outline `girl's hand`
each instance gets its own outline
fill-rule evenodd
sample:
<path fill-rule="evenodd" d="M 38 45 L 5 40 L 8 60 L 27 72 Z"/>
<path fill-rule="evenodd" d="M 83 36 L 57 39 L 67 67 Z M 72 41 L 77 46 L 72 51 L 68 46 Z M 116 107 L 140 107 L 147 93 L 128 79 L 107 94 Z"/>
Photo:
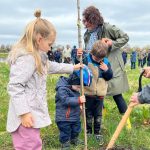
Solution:
<path fill-rule="evenodd" d="M 80 48 L 78 48 L 77 51 L 77 56 L 81 56 L 83 54 L 83 50 Z"/>
<path fill-rule="evenodd" d="M 20 116 L 21 118 L 21 123 L 23 126 L 28 128 L 33 127 L 34 123 L 33 117 L 31 113 L 27 113 L 25 114 L 24 114 Z"/>
<path fill-rule="evenodd" d="M 104 70 L 105 71 L 109 70 L 108 69 L 108 67 L 105 63 L 101 62 L 103 63 L 100 63 L 100 69 Z"/>
<path fill-rule="evenodd" d="M 84 65 L 82 63 L 82 66 L 79 62 L 79 64 L 74 65 L 74 70 L 80 70 L 81 67 L 82 69 Z"/>

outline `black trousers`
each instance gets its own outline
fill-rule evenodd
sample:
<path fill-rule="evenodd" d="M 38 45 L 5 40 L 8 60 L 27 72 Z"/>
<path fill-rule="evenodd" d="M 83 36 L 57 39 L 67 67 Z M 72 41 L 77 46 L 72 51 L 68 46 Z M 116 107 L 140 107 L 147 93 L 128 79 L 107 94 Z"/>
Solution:
<path fill-rule="evenodd" d="M 122 98 L 122 94 L 118 94 L 118 95 L 113 96 L 113 98 L 117 106 L 120 113 L 123 114 L 125 113 L 127 109 L 127 105 L 123 97 Z"/>
<path fill-rule="evenodd" d="M 97 96 L 86 96 L 86 104 L 85 102 L 86 110 L 86 116 L 87 128 L 87 132 L 88 134 L 92 134 L 92 129 L 94 129 L 94 134 L 99 134 L 100 130 L 102 116 L 103 100 L 104 99 L 101 99 Z"/>

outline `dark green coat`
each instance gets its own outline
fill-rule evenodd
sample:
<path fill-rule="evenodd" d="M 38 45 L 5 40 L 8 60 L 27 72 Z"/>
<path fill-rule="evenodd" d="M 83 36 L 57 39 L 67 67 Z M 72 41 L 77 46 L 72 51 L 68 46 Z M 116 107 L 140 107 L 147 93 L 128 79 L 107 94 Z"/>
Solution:
<path fill-rule="evenodd" d="M 128 90 L 129 88 L 127 77 L 125 70 L 124 65 L 120 48 L 125 45 L 128 41 L 129 39 L 128 35 L 115 26 L 116 25 L 111 25 L 107 23 L 103 23 L 105 24 L 101 27 L 99 27 L 98 38 L 99 39 L 103 38 L 107 38 L 111 39 L 113 43 L 112 46 L 111 50 L 108 51 L 108 58 L 111 64 L 111 65 L 113 72 L 113 77 L 108 83 L 108 90 L 107 95 L 112 95 L 112 96 L 123 93 L 124 92 Z M 84 35 L 85 48 L 86 50 L 86 45 L 87 45 L 90 38 L 90 35 L 87 30 Z"/>

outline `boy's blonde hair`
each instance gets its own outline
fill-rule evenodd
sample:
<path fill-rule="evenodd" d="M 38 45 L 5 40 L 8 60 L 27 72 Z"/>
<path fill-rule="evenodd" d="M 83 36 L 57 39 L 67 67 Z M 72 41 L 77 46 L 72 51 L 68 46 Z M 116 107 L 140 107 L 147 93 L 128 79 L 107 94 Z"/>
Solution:
<path fill-rule="evenodd" d="M 39 34 L 44 38 L 46 39 L 50 37 L 53 37 L 54 41 L 56 36 L 56 31 L 54 27 L 51 22 L 50 22 L 45 19 L 40 18 L 41 16 L 41 12 L 40 10 L 36 10 L 34 14 L 34 15 L 36 18 L 36 19 L 32 21 L 27 25 L 24 33 L 20 40 L 19 40 L 17 44 L 14 45 L 11 52 L 10 53 L 9 57 L 12 57 L 13 60 L 16 60 L 17 54 L 21 49 L 25 49 L 26 52 L 32 54 L 34 56 L 36 65 L 36 68 L 39 74 L 42 74 L 43 72 L 42 67 L 41 58 L 38 47 L 36 40 L 38 34 Z M 53 40 L 52 42 L 54 42 Z"/>
<path fill-rule="evenodd" d="M 100 40 L 99 40 L 97 41 L 93 44 L 93 45 L 92 49 L 90 53 L 96 57 L 101 59 L 102 58 L 103 58 L 107 55 L 108 47 L 107 45 Z"/>

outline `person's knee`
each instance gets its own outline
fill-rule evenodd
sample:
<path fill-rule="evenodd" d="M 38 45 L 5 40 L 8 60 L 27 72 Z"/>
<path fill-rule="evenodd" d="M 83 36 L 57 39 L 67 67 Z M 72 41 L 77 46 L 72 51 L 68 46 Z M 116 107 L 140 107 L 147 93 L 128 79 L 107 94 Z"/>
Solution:
<path fill-rule="evenodd" d="M 101 122 L 101 117 L 99 116 L 95 118 L 94 121 L 96 123 L 100 124 Z"/>

